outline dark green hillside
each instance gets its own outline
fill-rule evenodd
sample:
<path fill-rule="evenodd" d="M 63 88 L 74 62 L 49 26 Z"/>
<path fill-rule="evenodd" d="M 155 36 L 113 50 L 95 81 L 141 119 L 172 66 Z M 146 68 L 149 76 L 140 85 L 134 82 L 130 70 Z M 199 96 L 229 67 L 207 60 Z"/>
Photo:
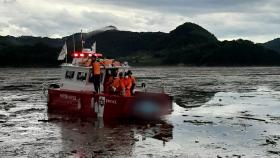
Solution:
<path fill-rule="evenodd" d="M 155 45 L 155 44 L 159 43 L 162 39 L 166 37 L 167 34 L 159 32 L 143 32 L 137 33 L 139 32 L 120 31 L 117 31 L 113 30 L 115 31 L 107 31 L 103 33 L 98 34 L 88 39 L 87 46 L 91 45 L 94 41 L 97 41 L 97 50 L 104 52 L 107 56 L 118 57 L 133 55 L 137 52 L 142 51 L 148 51 L 153 49 Z"/>
<path fill-rule="evenodd" d="M 19 66 L 55 66 L 59 65 L 59 62 L 55 59 L 57 59 L 58 52 L 60 48 L 58 48 L 52 47 L 43 43 L 37 43 L 33 45 L 26 45 L 10 46 L 6 46 L 1 49 L 0 56 L 0 65 L 1 67 L 6 66 L 14 66 L 18 67 Z"/>
<path fill-rule="evenodd" d="M 20 37 L 4 36 L 0 36 L 0 65 L 1 67 L 10 66 L 56 66 L 60 63 L 56 60 L 59 50 L 61 49 L 62 44 L 62 40 L 60 39 L 43 38 L 39 37 L 24 36 Z"/>
<path fill-rule="evenodd" d="M 188 65 L 194 65 L 217 66 L 244 66 L 267 65 L 280 65 L 280 54 L 274 51 L 267 49 L 260 45 L 255 44 L 250 41 L 244 40 L 236 40 L 232 41 L 225 41 L 216 43 L 212 43 L 203 45 L 197 47 L 191 46 L 180 49 L 175 50 L 169 53 L 169 55 L 164 62 L 166 64 L 173 64 L 180 63 Z"/>
<path fill-rule="evenodd" d="M 226 65 L 230 66 L 232 65 L 241 66 L 245 65 L 249 66 L 258 65 L 279 65 L 280 56 L 279 53 L 273 51 L 265 48 L 263 46 L 254 44 L 250 41 L 242 40 L 238 40 L 234 41 L 226 41 L 219 43 L 218 47 L 215 49 L 210 53 L 206 53 L 202 58 L 201 64 L 202 63 L 206 65 Z"/>
<path fill-rule="evenodd" d="M 129 61 L 131 65 L 176 65 L 180 64 L 191 65 L 227 66 L 276 65 L 280 65 L 280 54 L 274 50 L 278 50 L 278 39 L 264 44 L 255 44 L 250 41 L 243 40 L 225 41 L 220 41 L 212 34 L 197 24 L 189 23 L 184 23 L 168 33 L 156 32 L 141 32 L 119 31 L 114 26 L 105 27 L 106 29 L 94 31 L 87 33 L 83 33 L 83 38 L 85 41 L 85 47 L 90 48 L 93 42 L 97 41 L 97 51 L 102 53 L 107 57 L 117 58 L 125 61 Z M 55 39 L 26 36 L 19 37 L 5 36 L 0 36 L 0 66 L 58 66 L 59 63 L 56 59 L 65 40 L 67 41 L 69 56 L 73 51 L 73 34 L 61 39 Z M 81 33 L 74 34 L 76 50 L 81 50 Z"/>
<path fill-rule="evenodd" d="M 200 26 L 192 23 L 186 23 L 184 24 L 179 26 L 174 30 L 169 33 L 168 39 L 167 44 L 168 42 L 168 48 L 172 48 L 183 47 L 187 45 L 202 45 L 206 43 L 214 43 L 218 42 L 217 38 L 212 34 Z"/>
<path fill-rule="evenodd" d="M 278 52 L 280 53 L 280 38 L 276 38 L 276 39 L 269 41 L 263 44 L 264 47 L 265 45 L 265 47 Z"/>

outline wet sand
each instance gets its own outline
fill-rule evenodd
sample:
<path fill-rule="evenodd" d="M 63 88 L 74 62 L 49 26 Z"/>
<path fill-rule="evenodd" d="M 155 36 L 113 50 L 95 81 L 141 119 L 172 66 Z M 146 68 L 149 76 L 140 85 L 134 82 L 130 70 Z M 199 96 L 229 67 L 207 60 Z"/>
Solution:
<path fill-rule="evenodd" d="M 161 80 L 165 85 L 165 90 L 174 95 L 174 113 L 155 122 L 137 122 L 130 120 L 126 120 L 119 122 L 105 122 L 101 120 L 75 118 L 46 114 L 46 98 L 42 90 L 42 84 L 59 82 L 59 76 L 60 70 L 48 68 L 34 69 L 28 68 L 24 69 L 6 68 L 0 69 L 0 157 L 280 157 L 280 151 L 280 67 L 261 67 L 241 68 L 237 67 L 233 68 L 175 67 L 148 68 L 134 68 L 134 73 L 137 77 L 139 83 L 146 81 L 148 88 L 152 91 L 160 90 Z"/>

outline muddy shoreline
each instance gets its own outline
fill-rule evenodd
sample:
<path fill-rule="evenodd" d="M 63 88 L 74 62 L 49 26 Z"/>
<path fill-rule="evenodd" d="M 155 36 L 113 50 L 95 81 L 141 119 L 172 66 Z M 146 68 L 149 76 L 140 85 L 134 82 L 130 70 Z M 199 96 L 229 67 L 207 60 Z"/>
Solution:
<path fill-rule="evenodd" d="M 48 83 L 59 82 L 59 76 L 60 70 L 55 68 L 0 68 L 0 157 L 276 157 L 280 156 L 280 78 L 280 67 L 199 67 L 158 67 L 150 68 L 141 67 L 133 69 L 140 83 L 145 81 L 151 91 L 157 90 L 163 80 L 166 86 L 166 90 L 174 95 L 174 112 L 170 115 L 157 122 L 144 122 L 125 121 L 110 123 L 101 120 L 73 118 L 47 114 L 46 99 L 42 91 L 42 83 Z"/>

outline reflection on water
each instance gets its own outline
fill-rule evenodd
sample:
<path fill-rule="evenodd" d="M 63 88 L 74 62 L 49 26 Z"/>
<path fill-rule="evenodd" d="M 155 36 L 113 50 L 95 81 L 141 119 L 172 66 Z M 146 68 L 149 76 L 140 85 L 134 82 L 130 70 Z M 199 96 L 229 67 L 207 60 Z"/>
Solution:
<path fill-rule="evenodd" d="M 46 111 L 46 99 L 42 91 L 42 83 L 48 83 L 59 82 L 60 69 L 45 69 L 41 68 L 31 69 L 14 69 L 8 68 L 0 69 L 0 157 L 90 157 L 94 156 L 101 157 L 107 156 L 118 157 L 225 157 L 276 157 L 280 155 L 280 125 L 280 113 L 279 108 L 280 104 L 280 68 L 276 67 L 227 68 L 203 67 L 195 68 L 178 67 L 148 68 L 133 68 L 134 75 L 138 76 L 138 83 L 146 82 L 149 89 L 156 89 L 164 82 L 166 88 L 174 97 L 174 112 L 161 120 L 154 122 L 141 122 L 134 120 L 116 120 L 112 121 L 102 120 L 93 120 L 78 118 L 72 118 L 56 115 L 48 115 Z"/>
<path fill-rule="evenodd" d="M 169 141 L 172 137 L 172 125 L 166 123 L 162 121 L 158 122 L 147 122 L 147 124 L 130 123 L 118 122 L 110 123 L 112 122 L 105 122 L 101 119 L 97 119 L 99 120 L 87 121 L 75 120 L 58 122 L 56 123 L 61 129 L 62 150 L 61 154 L 65 156 L 74 154 L 75 156 L 82 157 L 105 156 L 133 156 L 135 147 L 139 143 L 146 141 L 147 138 L 152 138 L 162 142 L 162 144 Z M 143 146 L 146 150 L 150 149 Z"/>

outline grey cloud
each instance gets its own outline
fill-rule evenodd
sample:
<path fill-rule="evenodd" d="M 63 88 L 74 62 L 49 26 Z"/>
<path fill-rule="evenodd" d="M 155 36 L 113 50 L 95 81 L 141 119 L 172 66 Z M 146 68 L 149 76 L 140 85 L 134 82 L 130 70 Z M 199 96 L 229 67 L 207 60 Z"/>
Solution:
<path fill-rule="evenodd" d="M 154 1 L 146 0 L 141 0 L 137 1 L 125 0 L 120 1 L 112 0 L 108 0 L 102 1 L 96 0 L 95 2 L 112 6 L 119 7 L 123 7 L 133 9 L 139 9 L 158 12 L 167 15 L 177 15 L 181 16 L 206 28 L 211 32 L 217 35 L 218 38 L 225 38 L 229 36 L 237 38 L 238 37 L 250 36 L 250 37 L 266 34 L 271 36 L 271 38 L 275 38 L 279 33 L 278 29 L 274 29 L 280 26 L 279 14 L 280 6 L 280 1 L 276 0 L 171 0 L 152 0 Z M 215 17 L 218 19 L 213 22 L 209 20 L 199 18 L 202 16 L 207 16 L 211 19 L 215 18 L 213 14 L 228 14 L 224 17 Z M 228 22 L 227 18 L 233 16 L 232 21 L 234 22 L 238 22 L 237 26 L 232 26 L 225 24 L 225 20 Z M 147 17 L 147 19 L 152 19 L 147 21 L 148 23 L 152 24 L 161 22 L 157 19 L 152 17 Z M 90 1 L 84 0 L 83 3 L 87 3 Z M 262 39 L 264 41 L 270 39 Z M 255 40 L 252 37 L 251 40 Z M 181 21 L 182 23 L 186 21 Z"/>
<path fill-rule="evenodd" d="M 253 12 L 259 10 L 261 7 L 270 5 L 273 6 L 277 5 L 279 8 L 279 3 L 275 0 L 266 0 L 268 1 L 260 0 L 151 0 L 133 0 L 135 1 L 127 0 L 123 0 L 119 1 L 113 0 L 108 0 L 100 1 L 96 0 L 95 2 L 102 3 L 110 5 L 120 6 L 145 9 L 156 10 L 162 12 L 167 12 L 180 13 L 184 15 L 187 14 L 191 15 L 194 14 L 208 13 L 219 12 Z M 88 3 L 91 1 L 89 0 L 82 2 Z"/>
<path fill-rule="evenodd" d="M 3 29 L 9 26 L 7 23 L 1 23 L 0 21 L 0 31 L 3 31 Z"/>
<path fill-rule="evenodd" d="M 123 30 L 144 31 L 161 31 L 168 32 L 184 22 L 189 21 L 196 23 L 207 29 L 221 39 L 228 38 L 248 37 L 252 40 L 270 40 L 267 38 L 275 38 L 279 33 L 278 28 L 280 28 L 280 1 L 276 0 L 132 0 L 71 0 L 73 1 L 64 0 L 56 1 L 54 0 L 42 1 L 50 4 L 51 11 L 45 10 L 43 11 L 30 8 L 25 4 L 23 0 L 0 0 L 5 6 L 0 6 L 0 33 L 8 27 L 1 24 L 2 23 L 14 26 L 18 29 L 26 29 L 22 32 L 31 32 L 35 35 L 52 35 L 54 34 L 62 36 L 78 31 L 83 28 L 88 30 L 88 31 L 109 25 L 113 25 Z M 82 11 L 74 11 L 76 6 L 86 8 Z M 32 7 L 40 6 L 41 4 L 33 3 Z M 17 2 L 22 5 L 17 5 L 11 2 Z M 266 35 L 263 39 L 258 37 Z"/>
<path fill-rule="evenodd" d="M 66 11 L 55 14 L 43 17 L 41 16 L 33 16 L 28 18 L 28 20 L 24 19 L 18 19 L 14 21 L 10 21 L 13 23 L 18 25 L 22 27 L 29 28 L 36 35 L 43 35 L 43 36 L 47 35 L 49 36 L 53 34 L 67 35 L 68 34 L 73 33 L 74 30 L 77 31 L 83 26 L 83 22 L 82 19 L 74 17 L 70 14 L 69 15 Z"/>
<path fill-rule="evenodd" d="M 1 0 L 0 2 L 5 3 L 3 4 L 8 3 L 15 3 L 17 1 L 15 0 Z"/>
<path fill-rule="evenodd" d="M 12 24 L 18 25 L 19 27 L 28 28 L 36 35 L 47 35 L 58 34 L 62 36 L 68 35 L 74 33 L 72 32 L 77 32 L 81 29 L 87 28 L 90 29 L 95 29 L 110 25 L 114 25 L 117 26 L 121 23 L 125 25 L 127 23 L 125 19 L 120 18 L 112 14 L 95 12 L 83 11 L 79 16 L 75 16 L 70 12 L 66 10 L 62 10 L 54 13 L 49 13 L 45 15 L 41 14 L 37 15 L 28 16 L 24 18 L 19 18 L 9 21 L 11 25 Z M 87 30 L 90 31 L 92 30 Z"/>

